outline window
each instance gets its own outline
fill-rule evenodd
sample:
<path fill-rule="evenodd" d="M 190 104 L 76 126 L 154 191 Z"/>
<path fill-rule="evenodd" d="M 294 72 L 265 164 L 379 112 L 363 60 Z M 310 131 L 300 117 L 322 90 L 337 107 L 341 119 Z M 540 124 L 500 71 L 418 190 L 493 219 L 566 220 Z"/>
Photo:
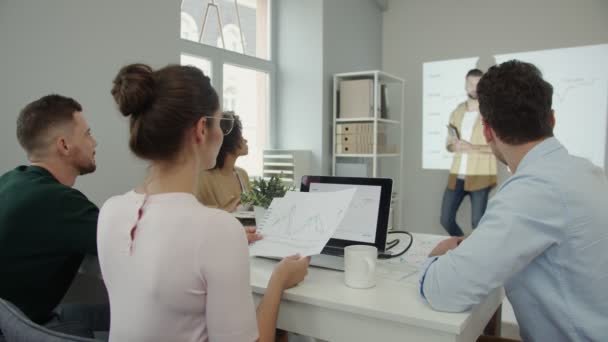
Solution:
<path fill-rule="evenodd" d="M 193 66 L 201 70 L 204 74 L 210 78 L 212 74 L 211 71 L 211 62 L 207 59 L 194 56 L 186 54 L 181 54 L 180 59 L 180 65 L 188 65 Z"/>
<path fill-rule="evenodd" d="M 229 64 L 224 64 L 223 71 L 223 102 L 224 110 L 232 110 L 239 116 L 243 126 L 243 137 L 248 140 L 249 152 L 248 156 L 240 157 L 237 161 L 237 165 L 243 168 L 253 175 L 258 176 L 262 175 L 263 171 L 263 150 L 267 143 L 268 91 L 268 73 Z"/>
<path fill-rule="evenodd" d="M 248 140 L 249 155 L 237 159 L 237 165 L 245 169 L 252 177 L 263 176 L 263 150 L 270 147 L 269 141 L 271 134 L 270 127 L 272 108 L 273 81 L 276 71 L 276 63 L 270 59 L 271 54 L 270 37 L 270 24 L 272 0 L 182 0 L 181 9 L 181 48 L 180 61 L 182 65 L 191 65 L 198 68 L 211 78 L 211 82 L 221 99 L 222 111 L 232 110 L 239 116 L 243 125 L 243 137 Z"/>
<path fill-rule="evenodd" d="M 181 11 L 182 15 L 181 28 L 181 38 L 192 41 L 264 59 L 269 59 L 269 28 L 270 24 L 269 15 L 269 0 L 182 0 Z"/>
<path fill-rule="evenodd" d="M 199 33 L 199 28 L 197 24 L 195 19 L 191 15 L 186 12 L 182 11 L 181 14 L 181 35 L 180 33 L 181 38 L 193 41 L 197 41 Z"/>

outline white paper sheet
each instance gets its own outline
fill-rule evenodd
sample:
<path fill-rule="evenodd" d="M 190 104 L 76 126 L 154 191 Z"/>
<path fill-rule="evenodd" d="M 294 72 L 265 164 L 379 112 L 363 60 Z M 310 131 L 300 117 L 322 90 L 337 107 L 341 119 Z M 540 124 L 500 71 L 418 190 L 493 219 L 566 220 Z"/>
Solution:
<path fill-rule="evenodd" d="M 395 281 L 414 286 L 419 286 L 419 274 L 420 266 L 428 259 L 428 255 L 439 242 L 450 237 L 446 236 L 414 233 L 414 239 L 411 248 L 403 255 L 396 258 L 385 260 L 379 260 L 377 270 L 377 276 L 388 280 Z M 394 247 L 394 251 L 398 252 L 409 243 L 409 238 L 404 237 L 398 246 Z"/>
<path fill-rule="evenodd" d="M 449 238 L 449 236 L 436 235 L 416 233 L 411 247 L 404 255 L 398 258 L 390 259 L 387 261 L 394 264 L 404 263 L 419 268 L 428 258 L 429 253 L 434 249 L 439 242 Z M 397 253 L 401 249 L 400 245 L 394 248 Z M 403 238 L 407 242 L 407 238 Z"/>
<path fill-rule="evenodd" d="M 288 192 L 284 198 L 275 198 L 269 208 L 262 224 L 258 226 L 258 232 L 263 235 L 263 239 L 252 244 L 249 249 L 250 255 L 255 256 L 284 257 L 297 254 L 307 256 L 319 254 L 335 232 L 344 217 L 347 209 L 350 205 L 356 189 L 347 189 L 342 191 L 317 193 L 301 192 Z"/>

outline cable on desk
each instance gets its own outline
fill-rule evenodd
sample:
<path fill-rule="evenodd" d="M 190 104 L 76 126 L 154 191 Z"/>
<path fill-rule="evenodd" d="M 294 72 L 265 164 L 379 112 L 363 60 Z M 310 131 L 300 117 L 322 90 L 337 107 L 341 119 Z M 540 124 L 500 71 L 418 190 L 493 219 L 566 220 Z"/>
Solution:
<path fill-rule="evenodd" d="M 385 250 L 386 251 L 387 251 L 398 245 L 400 242 L 400 240 L 398 239 L 397 239 L 387 242 L 387 246 Z"/>
<path fill-rule="evenodd" d="M 378 259 L 390 259 L 402 256 L 404 254 L 411 248 L 413 241 L 413 236 L 411 233 L 404 231 L 391 231 L 393 232 L 388 232 L 388 234 L 404 234 L 409 236 L 410 240 L 408 244 L 403 251 L 400 252 L 396 254 L 394 254 L 390 252 L 386 252 L 378 255 Z M 396 245 L 393 241 L 399 241 L 399 239 L 397 239 L 392 241 L 389 243 L 390 245 L 387 249 L 387 250 L 395 246 Z"/>

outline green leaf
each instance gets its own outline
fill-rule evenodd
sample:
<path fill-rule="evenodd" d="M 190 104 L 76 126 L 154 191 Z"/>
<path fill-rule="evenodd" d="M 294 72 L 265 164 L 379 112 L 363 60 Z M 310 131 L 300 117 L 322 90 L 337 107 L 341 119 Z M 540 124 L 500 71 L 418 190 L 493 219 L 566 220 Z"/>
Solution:
<path fill-rule="evenodd" d="M 268 208 L 274 198 L 283 197 L 286 192 L 294 189 L 285 185 L 277 175 L 274 175 L 267 181 L 261 177 L 253 180 L 250 184 L 251 186 L 251 190 L 241 194 L 241 202 L 244 204 L 250 204 L 254 206 L 258 206 Z"/>

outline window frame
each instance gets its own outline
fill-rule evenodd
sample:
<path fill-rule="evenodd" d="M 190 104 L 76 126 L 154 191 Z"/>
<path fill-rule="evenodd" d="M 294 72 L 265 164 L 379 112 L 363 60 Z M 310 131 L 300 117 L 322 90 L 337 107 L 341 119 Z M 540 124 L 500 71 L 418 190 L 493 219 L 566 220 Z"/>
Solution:
<path fill-rule="evenodd" d="M 277 56 L 276 45 L 277 41 L 276 22 L 276 4 L 278 0 L 268 0 L 269 17 L 269 59 L 264 59 L 225 49 L 181 38 L 181 20 L 180 23 L 180 29 L 177 33 L 179 37 L 179 53 L 178 60 L 181 60 L 181 54 L 185 54 L 209 60 L 211 64 L 211 83 L 217 92 L 220 99 L 220 103 L 223 103 L 224 69 L 224 64 L 230 64 L 238 67 L 250 69 L 268 74 L 268 92 L 267 96 L 268 112 L 266 132 L 267 149 L 276 147 L 276 106 Z M 180 19 L 181 17 L 181 5 L 180 7 Z"/>

